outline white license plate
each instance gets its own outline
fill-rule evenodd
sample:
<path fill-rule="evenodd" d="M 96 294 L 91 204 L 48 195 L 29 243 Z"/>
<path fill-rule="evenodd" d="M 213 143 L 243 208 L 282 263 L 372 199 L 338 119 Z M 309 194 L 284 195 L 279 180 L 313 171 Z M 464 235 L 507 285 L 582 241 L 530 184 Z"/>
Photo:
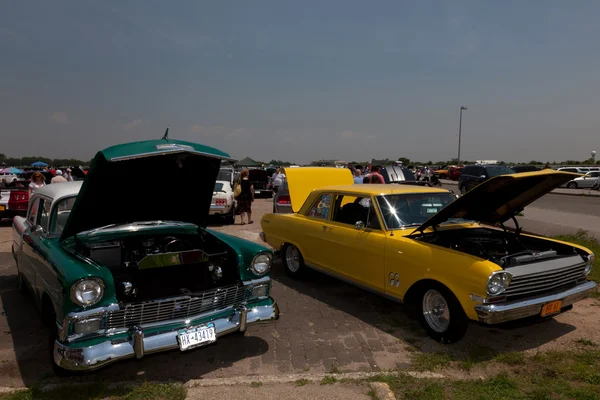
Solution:
<path fill-rule="evenodd" d="M 255 194 L 259 194 L 262 192 L 259 190 L 255 190 Z"/>
<path fill-rule="evenodd" d="M 214 324 L 211 323 L 205 326 L 195 327 L 182 330 L 178 332 L 178 340 L 180 348 L 182 351 L 205 345 L 216 342 L 216 334 Z"/>

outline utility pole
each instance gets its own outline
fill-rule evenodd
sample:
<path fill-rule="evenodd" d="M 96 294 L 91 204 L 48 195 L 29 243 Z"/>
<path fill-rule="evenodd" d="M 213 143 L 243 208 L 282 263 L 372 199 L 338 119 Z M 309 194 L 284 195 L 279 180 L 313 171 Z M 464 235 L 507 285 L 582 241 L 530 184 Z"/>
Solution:
<path fill-rule="evenodd" d="M 461 154 L 461 143 L 462 123 L 462 115 L 464 110 L 468 110 L 466 106 L 461 106 L 460 109 L 459 127 L 459 131 L 458 150 L 458 155 L 457 166 L 460 166 Z"/>

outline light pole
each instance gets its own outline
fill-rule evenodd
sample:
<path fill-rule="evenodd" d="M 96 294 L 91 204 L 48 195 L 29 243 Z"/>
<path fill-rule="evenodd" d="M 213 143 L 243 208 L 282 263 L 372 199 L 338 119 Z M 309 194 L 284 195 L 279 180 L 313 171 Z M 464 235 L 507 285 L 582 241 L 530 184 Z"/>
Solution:
<path fill-rule="evenodd" d="M 461 144 L 461 140 L 462 122 L 462 118 L 463 110 L 467 110 L 467 107 L 465 106 L 461 106 L 460 109 L 459 127 L 459 131 L 458 150 L 458 155 L 457 166 L 460 166 L 460 160 Z"/>

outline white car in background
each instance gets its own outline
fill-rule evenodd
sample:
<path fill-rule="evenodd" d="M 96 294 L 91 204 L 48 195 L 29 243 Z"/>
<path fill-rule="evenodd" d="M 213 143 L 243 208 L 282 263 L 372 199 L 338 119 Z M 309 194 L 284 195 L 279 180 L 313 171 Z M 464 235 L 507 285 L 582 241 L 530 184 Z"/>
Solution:
<path fill-rule="evenodd" d="M 582 176 L 574 179 L 568 182 L 565 186 L 568 188 L 576 189 L 579 188 L 591 188 L 594 184 L 600 177 L 600 171 L 592 171 Z"/>
<path fill-rule="evenodd" d="M 209 215 L 216 215 L 224 217 L 227 224 L 233 224 L 235 221 L 235 211 L 236 203 L 234 199 L 234 193 L 232 185 L 229 181 L 217 180 L 215 186 L 210 207 Z"/>

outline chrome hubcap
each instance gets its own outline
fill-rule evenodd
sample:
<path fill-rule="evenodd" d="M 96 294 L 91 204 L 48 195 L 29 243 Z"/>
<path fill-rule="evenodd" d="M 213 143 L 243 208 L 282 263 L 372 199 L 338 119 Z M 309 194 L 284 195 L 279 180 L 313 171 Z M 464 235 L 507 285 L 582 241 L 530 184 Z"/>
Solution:
<path fill-rule="evenodd" d="M 430 289 L 424 294 L 422 302 L 422 307 L 425 320 L 431 329 L 439 333 L 443 333 L 448 329 L 450 320 L 450 314 L 446 300 L 441 293 L 434 289 Z"/>
<path fill-rule="evenodd" d="M 300 254 L 297 248 L 291 245 L 289 245 L 286 250 L 286 264 L 288 268 L 291 272 L 296 272 L 299 270 L 300 266 Z"/>

